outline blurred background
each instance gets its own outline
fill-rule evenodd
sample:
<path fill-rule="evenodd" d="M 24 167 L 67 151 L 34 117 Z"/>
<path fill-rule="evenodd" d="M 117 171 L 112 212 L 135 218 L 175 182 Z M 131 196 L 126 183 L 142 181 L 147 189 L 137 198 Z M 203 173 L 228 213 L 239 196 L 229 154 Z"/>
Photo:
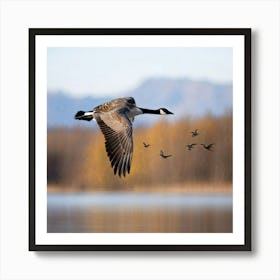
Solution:
<path fill-rule="evenodd" d="M 47 136 L 48 220 L 48 232 L 232 232 L 232 48 L 48 48 L 48 72 Z M 134 123 L 134 148 L 131 172 L 124 179 L 114 175 L 105 151 L 104 138 L 98 126 L 94 121 L 88 122 L 74 120 L 74 114 L 80 110 L 90 110 L 94 107 L 112 99 L 132 95 L 139 107 L 154 109 L 165 107 L 175 114 L 166 116 L 148 115 L 136 116 Z M 207 150 L 200 144 L 215 143 L 211 151 Z M 173 156 L 166 159 L 160 158 L 160 150 Z M 193 137 L 191 132 L 198 128 L 199 135 Z M 190 151 L 186 145 L 193 143 L 197 144 Z M 143 142 L 150 144 L 148 148 L 144 147 Z"/>

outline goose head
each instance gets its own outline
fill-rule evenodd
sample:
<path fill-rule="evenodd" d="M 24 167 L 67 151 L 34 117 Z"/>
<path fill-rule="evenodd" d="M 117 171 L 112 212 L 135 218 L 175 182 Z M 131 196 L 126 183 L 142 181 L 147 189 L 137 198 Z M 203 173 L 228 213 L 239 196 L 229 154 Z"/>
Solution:
<path fill-rule="evenodd" d="M 174 114 L 165 108 L 160 108 L 159 111 L 160 114 L 163 115 L 170 114 Z"/>

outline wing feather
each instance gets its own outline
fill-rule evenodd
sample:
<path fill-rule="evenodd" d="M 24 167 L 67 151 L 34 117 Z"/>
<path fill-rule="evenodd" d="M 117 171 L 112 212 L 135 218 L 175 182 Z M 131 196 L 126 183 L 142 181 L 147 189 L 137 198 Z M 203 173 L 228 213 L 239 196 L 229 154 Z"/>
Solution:
<path fill-rule="evenodd" d="M 105 138 L 105 143 L 106 151 L 110 161 L 115 175 L 117 172 L 120 177 L 123 175 L 125 177 L 126 173 L 129 173 L 131 165 L 133 149 L 132 128 L 132 123 L 124 112 L 115 111 L 108 113 L 99 113 L 94 116 Z"/>

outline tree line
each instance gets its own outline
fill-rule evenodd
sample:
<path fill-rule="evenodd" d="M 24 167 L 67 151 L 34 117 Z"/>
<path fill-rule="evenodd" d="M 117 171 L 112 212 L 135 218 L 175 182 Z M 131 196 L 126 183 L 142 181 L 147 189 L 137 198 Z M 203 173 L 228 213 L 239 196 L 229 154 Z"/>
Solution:
<path fill-rule="evenodd" d="M 48 185 L 57 186 L 65 186 L 85 191 L 108 190 L 124 190 L 134 188 L 160 186 L 164 187 L 178 184 L 182 185 L 195 184 L 209 184 L 232 183 L 232 114 L 230 113 L 221 117 L 217 117 L 209 115 L 199 119 L 193 119 L 183 118 L 175 122 L 170 122 L 163 119 L 151 126 L 145 127 L 135 126 L 133 131 L 134 145 L 132 164 L 130 174 L 123 178 L 114 175 L 106 153 L 103 135 L 95 123 L 92 129 L 82 128 L 82 125 L 72 128 L 60 128 L 48 129 L 47 150 L 47 171 Z M 209 144 L 214 143 L 212 150 L 207 150 L 200 144 Z M 173 156 L 165 159 L 160 156 L 160 150 Z M 198 128 L 199 135 L 193 137 L 191 132 Z M 186 146 L 193 143 L 197 144 L 190 151 Z M 143 142 L 151 145 L 145 148 Z"/>

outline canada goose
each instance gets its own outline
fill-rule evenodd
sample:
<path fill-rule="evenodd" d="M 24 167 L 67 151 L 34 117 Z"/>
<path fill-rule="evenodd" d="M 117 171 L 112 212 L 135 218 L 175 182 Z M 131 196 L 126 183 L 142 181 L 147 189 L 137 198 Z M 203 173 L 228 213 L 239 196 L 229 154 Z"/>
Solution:
<path fill-rule="evenodd" d="M 124 176 L 130 171 L 133 149 L 132 123 L 135 116 L 142 114 L 157 114 L 161 115 L 174 114 L 167 109 L 163 108 L 155 110 L 141 108 L 137 107 L 133 97 L 127 97 L 125 98 L 119 98 L 95 107 L 92 111 L 78 111 L 75 116 L 75 119 L 80 120 L 85 120 L 89 121 L 95 119 L 105 137 L 105 146 L 111 165 L 114 170 L 114 174 L 118 173 L 119 177 Z"/>
<path fill-rule="evenodd" d="M 160 154 L 160 156 L 163 158 L 167 158 L 173 156 L 171 155 L 164 155 L 164 153 L 161 149 Z"/>
<path fill-rule="evenodd" d="M 143 142 L 144 147 L 147 148 L 152 145 L 149 144 L 145 144 L 147 143 Z"/>
<path fill-rule="evenodd" d="M 191 131 L 192 137 L 194 137 L 199 135 L 198 130 L 198 129 L 193 130 L 195 131 Z"/>
<path fill-rule="evenodd" d="M 190 152 L 194 147 L 196 145 L 198 144 L 194 143 L 191 143 L 193 144 L 187 144 L 186 146 Z"/>
<path fill-rule="evenodd" d="M 212 146 L 216 143 L 212 143 L 210 144 L 206 145 L 204 144 L 200 144 L 207 150 L 212 151 Z"/>

